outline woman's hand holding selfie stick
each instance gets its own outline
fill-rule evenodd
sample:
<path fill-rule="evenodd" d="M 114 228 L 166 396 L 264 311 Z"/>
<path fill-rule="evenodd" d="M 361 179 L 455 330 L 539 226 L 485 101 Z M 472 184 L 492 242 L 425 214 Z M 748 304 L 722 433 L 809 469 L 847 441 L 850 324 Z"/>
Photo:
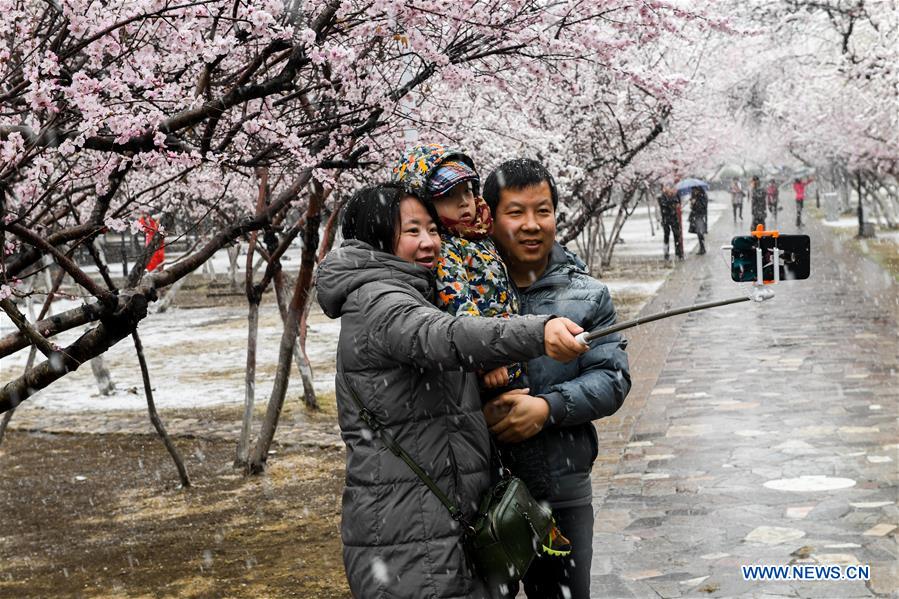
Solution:
<path fill-rule="evenodd" d="M 583 334 L 584 329 L 568 318 L 560 317 L 555 317 L 546 322 L 544 330 L 544 348 L 546 355 L 560 362 L 568 362 L 590 349 L 583 341 L 579 341 L 577 335 Z"/>

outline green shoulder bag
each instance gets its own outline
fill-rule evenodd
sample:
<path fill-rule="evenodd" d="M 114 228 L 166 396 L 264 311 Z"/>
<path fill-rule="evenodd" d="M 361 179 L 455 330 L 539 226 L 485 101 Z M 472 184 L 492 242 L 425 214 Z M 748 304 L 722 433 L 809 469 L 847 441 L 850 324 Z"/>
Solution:
<path fill-rule="evenodd" d="M 403 460 L 447 509 L 451 517 L 462 525 L 464 531 L 462 540 L 466 553 L 478 575 L 493 588 L 509 584 L 522 578 L 538 552 L 542 541 L 549 533 L 552 523 L 551 507 L 534 499 L 523 482 L 503 467 L 503 478 L 486 492 L 474 517 L 466 518 L 463 513 L 398 443 L 375 415 L 362 404 L 345 374 L 341 373 L 362 420 L 371 431 L 377 434 L 388 449 Z"/>

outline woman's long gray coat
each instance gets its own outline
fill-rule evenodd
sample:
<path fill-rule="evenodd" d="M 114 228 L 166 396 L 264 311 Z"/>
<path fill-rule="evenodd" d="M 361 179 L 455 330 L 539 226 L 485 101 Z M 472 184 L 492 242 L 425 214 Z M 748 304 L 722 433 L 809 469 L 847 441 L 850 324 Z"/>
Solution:
<path fill-rule="evenodd" d="M 375 413 L 402 446 L 469 517 L 489 485 L 489 445 L 474 370 L 485 370 L 543 355 L 545 316 L 493 319 L 464 316 L 454 318 L 438 310 L 430 301 L 434 292 L 433 276 L 428 270 L 354 240 L 331 252 L 320 266 L 317 277 L 318 300 L 328 317 L 342 317 L 337 360 L 339 373 L 336 389 L 340 429 L 347 448 L 346 487 L 343 495 L 342 534 L 346 572 L 354 596 L 362 598 L 433 598 L 484 597 L 487 593 L 471 572 L 460 544 L 461 530 L 444 507 L 400 458 L 394 455 L 361 421 L 346 384 L 350 384 L 367 408 Z"/>

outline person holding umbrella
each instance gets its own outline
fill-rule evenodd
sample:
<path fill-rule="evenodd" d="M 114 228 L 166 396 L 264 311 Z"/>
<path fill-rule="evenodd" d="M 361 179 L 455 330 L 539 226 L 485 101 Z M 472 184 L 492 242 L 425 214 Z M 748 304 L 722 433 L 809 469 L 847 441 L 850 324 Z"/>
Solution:
<path fill-rule="evenodd" d="M 708 230 L 708 197 L 703 186 L 698 185 L 691 188 L 689 224 L 689 232 L 696 234 L 699 241 L 699 248 L 696 254 L 703 255 L 706 253 L 704 238 Z"/>

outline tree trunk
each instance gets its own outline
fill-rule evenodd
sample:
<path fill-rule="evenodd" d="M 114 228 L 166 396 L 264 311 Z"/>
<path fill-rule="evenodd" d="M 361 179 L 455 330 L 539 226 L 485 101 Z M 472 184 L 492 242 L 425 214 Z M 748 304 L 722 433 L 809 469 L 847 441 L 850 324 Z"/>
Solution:
<path fill-rule="evenodd" d="M 314 299 L 314 293 L 309 293 L 298 325 L 298 332 L 299 336 L 297 345 L 299 353 L 299 369 L 304 390 L 304 402 L 307 408 L 315 410 L 319 409 L 315 392 L 313 373 L 309 359 L 306 350 L 306 344 L 308 329 L 308 318 L 312 303 Z"/>
<path fill-rule="evenodd" d="M 15 412 L 15 408 L 10 410 L 3 414 L 3 418 L 0 421 L 0 445 L 5 437 L 5 432 L 12 417 Z"/>
<path fill-rule="evenodd" d="M 253 282 L 254 278 L 253 259 L 259 234 L 255 231 L 251 234 L 247 250 L 245 273 L 245 292 L 248 302 L 248 336 L 245 381 L 245 403 L 241 429 L 234 466 L 238 468 L 246 468 L 249 455 L 249 440 L 251 431 L 255 398 L 255 383 L 257 356 L 259 306 L 263 290 L 254 286 Z M 257 196 L 256 212 L 257 216 L 263 212 L 268 192 L 268 169 L 261 168 L 256 171 L 259 182 L 259 190 Z M 232 268 L 236 274 L 236 260 L 232 257 Z"/>
<path fill-rule="evenodd" d="M 228 246 L 227 251 L 229 259 L 229 277 L 232 289 L 235 290 L 239 287 L 237 276 L 237 264 L 240 253 L 240 243 L 235 243 L 234 245 Z"/>
<path fill-rule="evenodd" d="M 587 257 L 588 271 L 592 274 L 597 273 L 597 276 L 601 276 L 602 265 L 597 266 L 597 259 L 602 241 L 603 228 L 602 223 L 603 213 L 588 221 L 587 236 L 588 234 L 587 245 Z"/>
<path fill-rule="evenodd" d="M 867 232 L 865 226 L 863 200 L 863 192 L 860 173 L 857 170 L 855 174 L 858 199 L 857 211 L 858 223 L 858 237 L 862 238 L 867 237 Z"/>
<path fill-rule="evenodd" d="M 123 233 L 121 234 L 120 245 L 121 257 L 122 261 L 123 275 L 122 273 L 123 279 L 127 277 L 129 272 L 127 256 L 127 247 L 125 239 L 125 234 Z"/>
<path fill-rule="evenodd" d="M 249 454 L 249 442 L 251 430 L 255 397 L 255 384 L 257 352 L 259 302 L 250 302 L 248 310 L 248 337 L 245 382 L 245 403 L 240 434 L 234 466 L 238 468 L 246 468 Z"/>
<path fill-rule="evenodd" d="M 35 317 L 33 313 L 33 309 L 29 294 L 29 315 L 32 319 L 32 322 L 37 322 L 45 318 L 51 311 L 53 299 L 65 276 L 65 271 L 60 269 L 52 282 L 39 314 Z M 15 408 L 4 413 L 2 421 L 0 421 L 0 443 L 2 443 L 7 428 L 12 417 L 15 412 Z M 31 345 L 24 372 L 28 372 L 33 366 L 37 351 L 36 345 Z"/>
<path fill-rule="evenodd" d="M 207 278 L 211 281 L 215 281 L 216 275 L 213 263 L 213 257 L 211 257 L 203 263 L 203 274 L 207 275 Z"/>
<path fill-rule="evenodd" d="M 297 305 L 300 294 L 301 277 L 298 277 L 296 286 L 289 307 L 280 344 L 278 364 L 273 387 L 259 435 L 246 470 L 250 474 L 260 474 L 264 471 L 269 451 L 279 419 L 288 388 L 292 354 L 295 349 L 298 328 L 297 323 L 300 311 Z"/>
<path fill-rule="evenodd" d="M 99 393 L 103 396 L 109 396 L 115 389 L 115 384 L 111 377 L 110 371 L 106 367 L 102 355 L 100 355 L 90 361 L 91 369 L 97 383 Z M 98 237 L 91 241 L 91 246 L 88 248 L 97 265 L 100 272 L 110 289 L 114 288 L 112 280 L 109 275 L 108 266 L 105 256 L 105 250 Z"/>
<path fill-rule="evenodd" d="M 100 258 L 104 264 L 108 266 L 108 256 L 106 250 L 106 241 L 104 236 L 98 235 L 92 242 L 94 250 Z"/>
<path fill-rule="evenodd" d="M 602 254 L 602 267 L 608 267 L 611 263 L 612 257 L 616 243 L 620 235 L 620 232 L 628 215 L 627 207 L 629 198 L 626 192 L 623 192 L 613 225 L 608 237 L 605 247 Z"/>
<path fill-rule="evenodd" d="M 44 280 L 45 286 L 48 291 L 52 288 L 52 278 L 51 273 L 54 263 L 52 257 L 48 253 L 42 257 L 42 263 L 44 276 Z"/>
<path fill-rule="evenodd" d="M 882 193 L 885 187 L 884 183 L 872 175 L 872 179 L 870 183 L 865 185 L 866 190 L 870 199 L 880 226 L 884 226 L 891 229 L 895 227 L 895 220 L 889 208 L 889 205 L 883 202 Z"/>
<path fill-rule="evenodd" d="M 306 213 L 303 237 L 303 248 L 300 269 L 287 313 L 287 318 L 282 336 L 279 353 L 279 360 L 273 387 L 258 439 L 253 451 L 247 471 L 252 474 L 264 473 L 265 464 L 278 422 L 288 388 L 292 356 L 297 339 L 299 319 L 308 299 L 312 284 L 321 215 L 321 208 L 327 194 L 317 184 L 310 197 Z"/>
<path fill-rule="evenodd" d="M 287 326 L 288 308 L 287 289 L 293 286 L 295 282 L 288 273 L 279 270 L 273 279 L 276 298 L 283 326 Z M 302 356 L 298 343 L 294 348 L 293 357 L 298 373 L 302 374 L 304 369 Z"/>
<path fill-rule="evenodd" d="M 101 395 L 106 396 L 110 395 L 116 389 L 115 384 L 112 380 L 109 370 L 105 366 L 102 355 L 95 358 L 90 361 L 92 371 L 97 383 L 99 392 Z"/>
<path fill-rule="evenodd" d="M 321 246 L 318 254 L 317 261 L 321 262 L 332 247 L 336 237 L 337 227 L 342 210 L 345 204 L 345 199 L 338 199 L 335 203 L 332 211 L 324 228 L 323 238 L 321 242 Z"/>
<path fill-rule="evenodd" d="M 153 398 L 149 373 L 143 350 L 143 346 L 136 330 L 131 333 L 140 366 L 150 419 L 155 429 L 173 460 L 178 471 L 182 487 L 186 488 L 190 487 L 191 483 L 182 458 L 167 432 L 157 412 Z"/>
<path fill-rule="evenodd" d="M 850 210 L 850 187 L 848 174 L 841 165 L 838 170 L 838 179 L 841 207 L 841 214 Z"/>
<path fill-rule="evenodd" d="M 167 289 L 165 295 L 159 301 L 154 304 L 153 312 L 158 314 L 165 313 L 173 304 L 179 290 L 187 279 L 186 276 L 178 280 Z"/>

